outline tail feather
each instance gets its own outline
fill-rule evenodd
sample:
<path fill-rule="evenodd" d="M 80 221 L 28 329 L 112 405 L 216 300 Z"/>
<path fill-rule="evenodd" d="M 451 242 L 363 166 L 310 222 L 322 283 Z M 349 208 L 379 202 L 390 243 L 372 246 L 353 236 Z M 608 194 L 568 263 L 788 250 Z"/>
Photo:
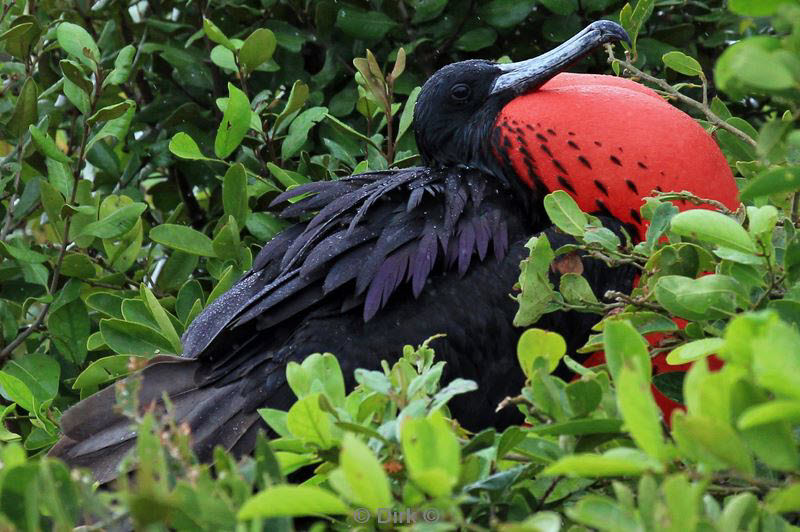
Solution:
<path fill-rule="evenodd" d="M 240 455 L 252 450 L 257 429 L 263 425 L 254 409 L 245 408 L 247 401 L 241 394 L 242 380 L 219 386 L 198 387 L 194 376 L 201 362 L 177 357 L 162 356 L 152 360 L 147 367 L 133 378 L 140 378 L 139 403 L 143 411 L 155 406 L 158 412 L 164 413 L 163 394 L 166 394 L 173 406 L 172 412 L 177 423 L 188 423 L 191 430 L 193 448 L 201 459 L 208 460 L 215 445 L 222 445 Z M 99 482 L 105 483 L 120 475 L 119 464 L 134 447 L 136 432 L 129 419 L 119 413 L 114 407 L 116 401 L 114 385 L 77 403 L 62 415 L 62 427 L 64 435 L 50 451 L 49 455 L 64 459 L 71 467 L 88 467 Z"/>

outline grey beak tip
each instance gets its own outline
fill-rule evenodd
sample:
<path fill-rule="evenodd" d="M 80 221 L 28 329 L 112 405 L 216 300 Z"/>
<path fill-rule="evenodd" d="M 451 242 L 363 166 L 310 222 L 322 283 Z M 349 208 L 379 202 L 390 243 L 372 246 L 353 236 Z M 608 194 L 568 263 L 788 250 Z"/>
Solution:
<path fill-rule="evenodd" d="M 599 31 L 607 42 L 616 41 L 623 41 L 632 46 L 632 42 L 626 30 L 619 24 L 615 22 L 607 20 L 600 20 L 591 24 L 590 26 L 592 30 Z"/>

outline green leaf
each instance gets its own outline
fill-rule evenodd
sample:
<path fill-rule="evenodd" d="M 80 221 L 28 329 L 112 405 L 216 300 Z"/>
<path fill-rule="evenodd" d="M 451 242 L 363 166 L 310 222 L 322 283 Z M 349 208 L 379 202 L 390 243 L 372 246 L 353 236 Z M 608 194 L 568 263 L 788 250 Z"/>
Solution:
<path fill-rule="evenodd" d="M 759 404 L 752 407 L 745 411 L 739 418 L 737 422 L 737 427 L 742 430 L 770 423 L 781 421 L 788 421 L 794 423 L 800 422 L 800 401 L 776 399 L 768 402 Z"/>
<path fill-rule="evenodd" d="M 636 449 L 617 447 L 601 455 L 578 453 L 565 456 L 544 469 L 542 475 L 563 475 L 584 477 L 637 476 L 651 471 L 658 472 L 663 471 L 663 466 L 643 452 Z"/>
<path fill-rule="evenodd" d="M 291 123 L 288 134 L 281 146 L 281 158 L 284 160 L 291 158 L 303 145 L 307 140 L 310 129 L 317 123 L 326 117 L 328 109 L 325 107 L 313 107 L 304 111 L 295 118 Z"/>
<path fill-rule="evenodd" d="M 264 212 L 250 212 L 247 217 L 246 226 L 247 230 L 256 238 L 262 242 L 267 242 L 287 226 L 287 222 L 270 213 Z"/>
<path fill-rule="evenodd" d="M 678 214 L 671 219 L 671 230 L 678 235 L 692 238 L 747 253 L 753 253 L 757 252 L 755 245 L 745 229 L 733 219 L 721 213 L 704 209 L 692 209 Z"/>
<path fill-rule="evenodd" d="M 187 226 L 171 224 L 162 224 L 151 229 L 150 236 L 152 240 L 165 246 L 191 254 L 195 255 L 211 257 L 216 256 L 211 239 L 206 235 Z"/>
<path fill-rule="evenodd" d="M 212 41 L 223 46 L 233 52 L 236 52 L 236 47 L 220 29 L 209 19 L 204 17 L 203 20 L 203 30 L 207 37 Z"/>
<path fill-rule="evenodd" d="M 640 372 L 646 381 L 650 381 L 651 366 L 647 343 L 636 330 L 631 323 L 625 320 L 612 320 L 606 322 L 603 332 L 605 359 L 612 378 L 616 381 L 623 366 L 629 366 Z"/>
<path fill-rule="evenodd" d="M 568 508 L 566 513 L 569 518 L 577 522 L 596 529 L 605 531 L 628 532 L 636 532 L 644 530 L 633 510 L 609 498 L 591 494 L 582 498 L 576 504 Z"/>
<path fill-rule="evenodd" d="M 666 462 L 668 458 L 668 453 L 662 434 L 659 410 L 650 391 L 650 381 L 643 376 L 641 371 L 624 364 L 620 369 L 615 382 L 617 393 L 617 402 L 626 427 L 635 443 L 652 457 L 662 462 Z"/>
<path fill-rule="evenodd" d="M 538 358 L 543 358 L 547 360 L 548 366 L 550 372 L 554 371 L 563 356 L 566 352 L 566 344 L 562 336 L 557 333 L 534 328 L 525 331 L 520 337 L 517 347 L 517 355 L 519 363 L 523 371 L 527 378 L 531 378 L 534 372 L 534 361 Z"/>
<path fill-rule="evenodd" d="M 397 135 L 397 141 L 399 141 L 408 130 L 413 120 L 413 114 L 417 99 L 421 90 L 421 87 L 415 87 L 409 95 L 400 117 Z"/>
<path fill-rule="evenodd" d="M 223 179 L 223 203 L 224 213 L 228 216 L 232 216 L 236 221 L 239 227 L 244 226 L 249 214 L 247 187 L 247 178 L 245 168 L 241 163 L 237 163 L 229 168 Z"/>
<path fill-rule="evenodd" d="M 247 71 L 252 72 L 262 64 L 271 58 L 275 50 L 277 42 L 275 36 L 270 29 L 260 28 L 251 33 L 244 42 L 239 52 L 239 59 L 241 63 Z"/>
<path fill-rule="evenodd" d="M 492 45 L 497 39 L 497 33 L 493 28 L 484 27 L 473 29 L 464 33 L 455 41 L 454 46 L 457 50 L 468 52 L 472 52 L 484 49 Z"/>
<path fill-rule="evenodd" d="M 382 508 L 389 508 L 392 504 L 392 497 L 390 489 L 389 480 L 380 463 L 371 450 L 353 434 L 346 433 L 342 441 L 341 451 L 339 457 L 339 467 L 330 474 L 330 481 L 333 487 L 346 499 L 354 504 L 374 512 Z"/>
<path fill-rule="evenodd" d="M 36 123 L 38 118 L 37 101 L 39 92 L 37 86 L 32 77 L 27 77 L 21 89 L 16 101 L 13 112 L 7 124 L 10 133 L 16 137 L 21 137 L 24 133 L 28 131 L 29 126 Z"/>
<path fill-rule="evenodd" d="M 136 104 L 131 100 L 124 100 L 126 101 L 104 107 L 100 109 L 87 119 L 87 120 L 90 125 L 94 125 L 98 122 L 113 120 L 120 117 L 126 113 L 131 108 Z"/>
<path fill-rule="evenodd" d="M 354 38 L 369 41 L 376 41 L 383 38 L 386 34 L 397 26 L 396 22 L 390 18 L 382 11 L 369 11 L 363 10 L 354 6 L 346 5 L 339 9 L 337 16 L 335 25 L 346 34 Z"/>
<path fill-rule="evenodd" d="M 522 261 L 520 265 L 520 276 L 518 281 L 521 293 L 515 298 L 520 306 L 514 319 L 514 325 L 520 327 L 535 323 L 547 310 L 556 297 L 549 279 L 550 265 L 554 258 L 554 254 L 545 235 L 532 238 L 525 245 L 530 251 L 530 257 Z"/>
<path fill-rule="evenodd" d="M 672 51 L 662 55 L 662 60 L 666 66 L 682 74 L 689 76 L 701 76 L 703 73 L 702 68 L 698 61 L 691 57 L 679 51 Z"/>
<path fill-rule="evenodd" d="M 580 209 L 577 204 L 568 193 L 562 190 L 558 190 L 545 196 L 543 203 L 546 211 L 551 221 L 560 229 L 566 233 L 575 236 L 583 236 L 585 232 L 585 227 L 588 222 L 588 218 Z"/>
<path fill-rule="evenodd" d="M 55 143 L 46 132 L 42 131 L 37 127 L 35 125 L 31 124 L 28 129 L 35 144 L 42 154 L 64 164 L 70 164 L 71 160 L 68 156 L 59 150 Z"/>
<path fill-rule="evenodd" d="M 332 493 L 319 487 L 308 485 L 279 485 L 269 487 L 245 501 L 237 515 L 239 520 L 285 516 L 328 515 L 338 515 L 351 513 L 349 507 Z"/>
<path fill-rule="evenodd" d="M 488 2 L 483 2 L 478 11 L 480 18 L 492 26 L 499 28 L 510 28 L 523 22 L 531 12 L 535 4 L 533 0 L 492 0 Z"/>
<path fill-rule="evenodd" d="M 775 13 L 780 5 L 786 3 L 786 0 L 728 0 L 728 7 L 731 11 L 740 15 L 758 17 L 771 15 Z"/>
<path fill-rule="evenodd" d="M 122 377 L 130 373 L 131 355 L 111 355 L 92 362 L 87 368 L 80 373 L 73 383 L 72 389 L 81 390 L 81 396 L 85 397 L 95 392 L 101 387 Z M 140 362 L 147 359 L 144 357 L 136 357 Z"/>
<path fill-rule="evenodd" d="M 232 266 L 230 266 L 224 270 L 218 282 L 207 298 L 206 305 L 207 306 L 232 287 L 237 277 L 237 273 Z"/>
<path fill-rule="evenodd" d="M 769 91 L 779 91 L 790 89 L 795 86 L 796 82 L 792 73 L 785 64 L 777 58 L 776 51 L 782 47 L 776 37 L 759 36 L 745 39 L 727 48 L 720 56 L 715 66 L 715 80 L 720 88 L 735 97 L 741 94 L 743 87 L 754 90 Z"/>
<path fill-rule="evenodd" d="M 18 404 L 27 411 L 36 413 L 40 406 L 54 399 L 58 392 L 60 373 L 60 366 L 54 358 L 38 353 L 31 353 L 7 362 L 0 373 L 0 383 L 10 399 Z"/>
<path fill-rule="evenodd" d="M 800 190 L 800 166 L 782 166 L 763 171 L 753 179 L 749 181 L 741 191 L 740 196 L 741 201 L 748 202 L 760 197 L 772 195 L 783 194 Z"/>
<path fill-rule="evenodd" d="M 289 410 L 286 421 L 287 427 L 293 436 L 322 449 L 327 449 L 335 445 L 334 433 L 339 430 L 334 427 L 330 415 L 321 409 L 319 404 L 322 393 L 314 393 L 299 399 Z"/>
<path fill-rule="evenodd" d="M 61 274 L 68 277 L 74 277 L 84 279 L 90 279 L 94 278 L 98 275 L 99 270 L 91 260 L 85 255 L 81 253 L 67 253 L 62 263 Z"/>
<path fill-rule="evenodd" d="M 129 44 L 122 48 L 118 53 L 114 63 L 114 68 L 103 81 L 103 86 L 112 85 L 120 85 L 126 82 L 130 75 L 132 64 L 136 54 L 136 48 Z"/>
<path fill-rule="evenodd" d="M 450 427 L 441 414 L 437 411 L 426 418 L 406 420 L 402 427 L 402 448 L 409 475 L 416 485 L 433 497 L 448 495 L 458 481 L 460 470 L 460 446 Z"/>
<path fill-rule="evenodd" d="M 742 287 L 735 278 L 726 275 L 712 274 L 696 280 L 681 276 L 666 275 L 658 279 L 654 290 L 657 301 L 670 312 L 680 317 L 697 321 L 711 319 L 718 319 L 730 316 L 741 302 L 742 294 Z"/>
<path fill-rule="evenodd" d="M 182 351 L 182 346 L 181 341 L 167 313 L 156 298 L 152 291 L 144 284 L 140 284 L 140 294 L 145 303 L 156 322 L 162 335 L 168 340 L 172 347 L 172 353 L 180 355 Z"/>
<path fill-rule="evenodd" d="M 135 106 L 130 106 L 122 115 L 106 122 L 102 127 L 90 140 L 87 145 L 87 151 L 91 150 L 95 143 L 108 138 L 113 138 L 119 141 L 123 141 L 128 133 L 135 111 Z"/>
<path fill-rule="evenodd" d="M 364 142 L 379 151 L 380 151 L 380 147 L 370 138 L 357 131 L 345 123 L 330 114 L 325 117 L 339 130 L 359 141 Z"/>
<path fill-rule="evenodd" d="M 633 8 L 628 3 L 623 7 L 620 13 L 620 23 L 627 32 L 633 43 L 632 47 L 635 51 L 639 33 L 644 23 L 651 16 L 654 6 L 654 0 L 638 0 Z"/>
<path fill-rule="evenodd" d="M 0 242 L 0 251 L 6 257 L 15 259 L 21 262 L 35 264 L 39 264 L 48 260 L 48 256 L 26 247 L 16 239 L 5 242 Z"/>
<path fill-rule="evenodd" d="M 84 226 L 80 233 L 82 235 L 89 235 L 101 238 L 116 238 L 130 231 L 139 219 L 141 214 L 146 210 L 147 206 L 145 203 L 134 202 L 123 206 L 109 215 L 99 220 Z"/>
<path fill-rule="evenodd" d="M 795 482 L 784 488 L 772 490 L 766 497 L 766 504 L 769 509 L 777 513 L 796 512 L 800 511 L 800 483 Z"/>
<path fill-rule="evenodd" d="M 687 415 L 680 411 L 675 411 L 672 417 L 673 437 L 683 451 L 696 460 L 715 470 L 730 467 L 750 476 L 754 473 L 754 466 L 751 453 L 730 425 L 722 420 L 706 417 Z"/>
<path fill-rule="evenodd" d="M 244 138 L 249 129 L 251 113 L 250 104 L 246 94 L 228 82 L 229 100 L 215 138 L 214 150 L 217 157 L 223 159 L 229 156 L 239 145 Z"/>
<path fill-rule="evenodd" d="M 170 141 L 169 146 L 170 152 L 179 157 L 184 159 L 195 160 L 210 160 L 203 155 L 195 141 L 187 133 L 179 132 L 174 135 Z"/>
<path fill-rule="evenodd" d="M 137 355 L 149 357 L 156 353 L 170 353 L 172 349 L 170 342 L 161 334 L 152 328 L 141 324 L 117 319 L 101 319 L 100 324 L 100 330 L 107 345 L 115 352 L 125 355 Z"/>
<path fill-rule="evenodd" d="M 703 339 L 692 341 L 684 344 L 672 350 L 668 355 L 666 359 L 667 363 L 674 365 L 679 365 L 691 362 L 708 356 L 717 353 L 725 341 L 720 338 L 703 338 Z"/>
<path fill-rule="evenodd" d="M 67 79 L 83 91 L 88 96 L 92 95 L 94 88 L 92 83 L 84 74 L 84 72 L 80 65 L 68 59 L 60 60 L 60 65 L 62 72 Z"/>
<path fill-rule="evenodd" d="M 79 365 L 83 363 L 87 354 L 86 342 L 90 333 L 90 323 L 86 306 L 79 298 L 50 313 L 47 320 L 48 328 L 52 336 L 53 341 L 60 352 L 74 363 Z"/>
<path fill-rule="evenodd" d="M 597 297 L 595 296 L 589 283 L 586 278 L 579 274 L 573 273 L 566 273 L 561 276 L 559 290 L 563 297 L 568 303 L 575 304 L 598 303 Z"/>
<path fill-rule="evenodd" d="M 294 113 L 302 108 L 309 95 L 309 86 L 298 80 L 293 85 L 284 108 L 276 118 L 272 129 L 274 134 L 280 132 L 280 126 Z"/>
<path fill-rule="evenodd" d="M 56 35 L 58 42 L 62 49 L 70 55 L 94 70 L 96 69 L 101 56 L 98 47 L 89 33 L 82 27 L 72 23 L 67 22 L 63 22 L 56 28 Z"/>

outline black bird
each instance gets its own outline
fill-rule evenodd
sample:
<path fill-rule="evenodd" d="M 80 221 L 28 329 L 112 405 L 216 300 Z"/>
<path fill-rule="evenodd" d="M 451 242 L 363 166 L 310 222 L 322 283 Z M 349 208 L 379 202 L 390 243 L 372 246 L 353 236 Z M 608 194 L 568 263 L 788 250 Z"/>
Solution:
<path fill-rule="evenodd" d="M 564 68 L 601 44 L 629 39 L 622 28 L 611 21 L 596 22 L 553 51 L 524 62 L 501 65 L 486 61 L 466 61 L 443 67 L 425 83 L 416 105 L 414 130 L 425 167 L 360 174 L 334 181 L 310 183 L 278 196 L 275 205 L 305 194 L 309 195 L 284 209 L 282 215 L 310 219 L 287 228 L 265 245 L 244 277 L 198 316 L 185 333 L 183 357 L 156 356 L 142 372 L 141 404 L 160 403 L 164 391 L 172 398 L 177 418 L 191 426 L 194 451 L 205 461 L 216 444 L 240 454 L 252 451 L 257 431 L 265 427 L 255 409 L 265 406 L 287 410 L 294 400 L 285 379 L 285 365 L 316 352 L 334 352 L 347 378 L 359 367 L 378 368 L 381 359 L 396 357 L 405 344 L 418 344 L 438 332 L 446 335 L 433 343 L 438 359 L 447 361 L 445 379 L 459 377 L 476 380 L 480 389 L 451 403 L 452 413 L 470 429 L 515 422 L 514 412 L 494 416 L 495 405 L 505 396 L 518 393 L 524 381 L 516 361 L 516 345 L 522 330 L 511 325 L 518 306 L 509 296 L 527 252 L 524 243 L 549 225 L 541 207 L 542 188 L 527 186 L 508 161 L 494 122 L 502 108 L 519 95 L 534 91 Z M 115 400 L 112 386 L 71 407 L 61 419 L 64 436 L 50 452 L 74 466 L 89 467 L 101 483 L 116 477 L 120 461 L 136 440 L 128 420 L 112 411 Z M 596 318 L 585 315 L 550 314 L 538 324 L 564 334 L 572 350 L 581 345 Z M 586 260 L 585 273 L 598 294 L 630 288 L 631 275 L 612 275 L 600 262 Z M 552 241 L 565 238 L 552 230 L 547 231 Z M 618 230 L 621 224 L 609 218 L 609 226 Z"/>

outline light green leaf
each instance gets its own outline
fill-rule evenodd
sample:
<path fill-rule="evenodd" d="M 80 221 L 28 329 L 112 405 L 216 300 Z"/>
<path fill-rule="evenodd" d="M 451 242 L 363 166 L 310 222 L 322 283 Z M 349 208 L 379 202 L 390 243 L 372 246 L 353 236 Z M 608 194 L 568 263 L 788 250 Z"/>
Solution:
<path fill-rule="evenodd" d="M 339 467 L 330 474 L 330 481 L 334 488 L 346 499 L 356 505 L 375 511 L 380 508 L 389 508 L 392 504 L 392 497 L 390 489 L 389 480 L 380 463 L 371 450 L 352 433 L 346 433 L 342 441 L 341 451 L 339 457 Z"/>
<path fill-rule="evenodd" d="M 291 115 L 301 109 L 309 95 L 309 86 L 298 80 L 293 85 L 284 108 L 276 118 L 272 128 L 273 134 L 280 133 L 282 125 Z"/>
<path fill-rule="evenodd" d="M 583 236 L 585 231 L 585 227 L 588 222 L 588 218 L 580 209 L 577 204 L 568 193 L 562 190 L 558 190 L 545 196 L 544 201 L 544 207 L 551 221 L 560 229 L 568 234 L 575 236 Z"/>
<path fill-rule="evenodd" d="M 596 454 L 580 453 L 565 456 L 549 466 L 541 473 L 545 475 L 564 475 L 582 477 L 635 476 L 651 471 L 656 472 L 663 471 L 663 466 L 643 452 L 637 449 L 618 447 L 606 452 L 601 455 Z"/>
<path fill-rule="evenodd" d="M 174 135 L 170 141 L 169 146 L 170 152 L 179 157 L 184 159 L 195 160 L 208 160 L 208 158 L 203 155 L 195 141 L 187 133 L 179 132 Z"/>
<path fill-rule="evenodd" d="M 533 328 L 525 331 L 520 337 L 517 347 L 517 355 L 519 363 L 526 377 L 531 378 L 534 371 L 534 361 L 538 358 L 544 358 L 548 363 L 550 373 L 555 370 L 560 360 L 566 352 L 566 344 L 563 338 L 560 334 L 540 329 Z"/>
<path fill-rule="evenodd" d="M 726 247 L 742 252 L 753 253 L 757 251 L 755 245 L 745 229 L 733 219 L 721 213 L 704 209 L 692 209 L 678 214 L 671 219 L 671 230 L 678 235 L 697 239 L 701 241 Z"/>
<path fill-rule="evenodd" d="M 800 166 L 781 166 L 775 168 L 769 169 L 762 172 L 753 179 L 748 181 L 744 188 L 740 191 L 740 199 L 743 201 L 751 201 L 756 198 L 772 195 L 783 194 L 800 190 Z"/>
<path fill-rule="evenodd" d="M 59 44 L 63 50 L 94 70 L 96 69 L 96 64 L 100 59 L 100 52 L 94 40 L 88 32 L 82 27 L 72 23 L 67 22 L 63 22 L 57 26 L 56 35 Z"/>
<path fill-rule="evenodd" d="M 145 284 L 140 284 L 140 294 L 148 309 L 158 325 L 161 334 L 168 340 L 172 347 L 172 353 L 180 355 L 182 351 L 182 346 L 181 341 L 167 313 L 153 293 Z"/>
<path fill-rule="evenodd" d="M 243 92 L 230 83 L 228 85 L 229 97 L 228 104 L 223 115 L 222 121 L 217 131 L 214 148 L 217 157 L 223 159 L 229 156 L 239 145 L 244 138 L 249 128 L 251 116 L 250 102 L 244 92 Z"/>
<path fill-rule="evenodd" d="M 648 345 L 643 338 L 627 320 L 611 320 L 606 322 L 603 332 L 604 350 L 607 364 L 612 377 L 616 381 L 624 365 L 638 370 L 645 380 L 649 382 L 652 371 L 648 349 Z"/>
<path fill-rule="evenodd" d="M 162 224 L 151 229 L 150 236 L 152 240 L 165 246 L 191 254 L 210 257 L 216 256 L 211 239 L 206 235 L 187 226 L 171 224 Z"/>
<path fill-rule="evenodd" d="M 127 112 L 129 108 L 133 107 L 136 103 L 131 100 L 124 100 L 126 101 L 104 107 L 100 109 L 87 119 L 89 124 L 93 125 L 98 122 L 113 120 L 120 117 Z"/>
<path fill-rule="evenodd" d="M 335 515 L 348 514 L 350 510 L 347 505 L 329 491 L 312 485 L 275 485 L 267 488 L 245 501 L 237 515 L 239 520 L 286 516 L 290 517 L 312 515 Z"/>
<path fill-rule="evenodd" d="M 666 66 L 682 74 L 689 76 L 701 76 L 703 72 L 699 62 L 693 58 L 679 51 L 670 51 L 662 56 L 662 60 Z"/>
<path fill-rule="evenodd" d="M 460 448 L 458 440 L 448 424 L 440 413 L 437 411 L 426 418 L 406 420 L 402 427 L 402 444 L 405 461 L 411 479 L 421 488 L 433 497 L 448 495 L 458 481 L 460 470 Z"/>
<path fill-rule="evenodd" d="M 170 353 L 172 349 L 170 342 L 156 330 L 141 324 L 117 319 L 101 319 L 100 324 L 100 330 L 107 345 L 115 352 L 125 355 L 131 354 L 149 357 L 156 353 Z"/>
<path fill-rule="evenodd" d="M 778 399 L 756 405 L 746 410 L 738 419 L 737 425 L 740 431 L 765 424 L 781 421 L 788 421 L 794 423 L 800 422 L 800 401 L 794 400 L 785 400 Z"/>
<path fill-rule="evenodd" d="M 287 427 L 293 436 L 315 445 L 322 449 L 327 449 L 335 445 L 334 432 L 339 432 L 334 426 L 329 414 L 322 410 L 319 405 L 321 393 L 314 393 L 299 399 L 290 409 L 287 416 Z"/>
<path fill-rule="evenodd" d="M 275 50 L 277 42 L 275 36 L 270 29 L 260 28 L 251 33 L 244 42 L 239 53 L 239 58 L 241 63 L 250 73 L 262 64 L 271 58 Z"/>
<path fill-rule="evenodd" d="M 90 223 L 83 227 L 80 234 L 93 236 L 106 239 L 119 237 L 131 230 L 139 219 L 140 215 L 146 210 L 147 206 L 145 203 L 134 202 L 123 206 L 109 215 L 97 221 Z"/>
<path fill-rule="evenodd" d="M 641 371 L 626 364 L 621 367 L 615 382 L 617 393 L 617 402 L 626 427 L 637 446 L 646 452 L 653 458 L 662 462 L 666 462 L 668 458 L 668 451 L 662 435 L 660 413 L 650 390 L 650 381 L 643 376 Z"/>
<path fill-rule="evenodd" d="M 673 365 L 679 365 L 691 362 L 708 356 L 718 352 L 725 342 L 722 338 L 705 338 L 686 343 L 672 350 L 668 355 L 666 359 L 667 363 Z"/>
<path fill-rule="evenodd" d="M 59 150 L 55 143 L 46 132 L 42 131 L 37 127 L 32 124 L 28 128 L 32 138 L 37 147 L 44 155 L 64 164 L 70 164 L 71 160 L 68 156 Z"/>
<path fill-rule="evenodd" d="M 235 53 L 236 48 L 232 42 L 228 38 L 210 19 L 203 17 L 203 30 L 207 37 L 212 41 L 225 47 Z"/>

